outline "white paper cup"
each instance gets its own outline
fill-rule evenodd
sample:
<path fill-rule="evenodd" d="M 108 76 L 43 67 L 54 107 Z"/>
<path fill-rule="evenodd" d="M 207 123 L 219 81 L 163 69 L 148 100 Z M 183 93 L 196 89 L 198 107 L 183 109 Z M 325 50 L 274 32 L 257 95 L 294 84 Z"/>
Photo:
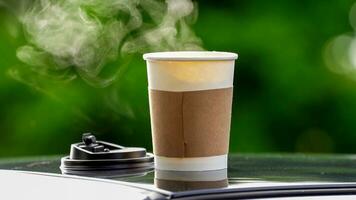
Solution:
<path fill-rule="evenodd" d="M 144 54 L 144 58 L 147 62 L 148 83 L 150 99 L 150 108 L 153 146 L 155 157 L 155 165 L 157 169 L 165 170 L 186 171 L 199 171 L 223 169 L 227 168 L 227 157 L 229 141 L 234 70 L 234 63 L 237 58 L 237 54 L 233 53 L 208 51 L 182 51 L 180 52 L 161 52 Z"/>

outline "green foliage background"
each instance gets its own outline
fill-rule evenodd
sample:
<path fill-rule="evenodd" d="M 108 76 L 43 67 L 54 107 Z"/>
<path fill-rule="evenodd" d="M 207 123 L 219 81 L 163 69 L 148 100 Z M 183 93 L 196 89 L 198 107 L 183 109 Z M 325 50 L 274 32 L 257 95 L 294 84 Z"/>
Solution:
<path fill-rule="evenodd" d="M 197 23 L 192 26 L 202 40 L 205 49 L 236 52 L 240 55 L 236 65 L 233 112 L 232 120 L 230 152 L 307 152 L 330 153 L 356 153 L 356 82 L 348 77 L 335 74 L 326 67 L 323 58 L 323 49 L 327 41 L 335 36 L 352 31 L 348 18 L 349 11 L 354 2 L 350 0 L 318 1 L 291 0 L 286 1 L 239 0 L 229 1 L 199 0 L 199 17 Z M 68 152 L 70 144 L 79 140 L 83 132 L 95 132 L 98 138 L 129 146 L 143 146 L 152 150 L 148 104 L 146 68 L 141 55 L 133 55 L 123 61 L 119 59 L 109 65 L 118 65 L 130 60 L 115 84 L 103 89 L 93 88 L 79 79 L 69 82 L 64 82 L 34 74 L 16 58 L 16 49 L 25 43 L 23 32 L 14 15 L 5 8 L 0 7 L 0 157 L 35 155 L 64 154 Z M 20 69 L 21 76 L 26 78 L 16 80 L 18 71 L 13 69 Z"/>

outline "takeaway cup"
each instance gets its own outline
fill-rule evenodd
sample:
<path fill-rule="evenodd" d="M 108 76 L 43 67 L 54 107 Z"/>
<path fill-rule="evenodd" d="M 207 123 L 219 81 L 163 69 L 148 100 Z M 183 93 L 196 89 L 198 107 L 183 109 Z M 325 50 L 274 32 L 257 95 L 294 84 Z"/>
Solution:
<path fill-rule="evenodd" d="M 205 51 L 180 51 L 178 52 L 164 52 L 148 53 L 143 56 L 147 63 L 148 82 L 151 124 L 153 144 L 153 149 L 155 156 L 155 165 L 156 169 L 164 170 L 185 171 L 196 171 L 217 170 L 227 168 L 227 156 L 228 152 L 233 89 L 234 64 L 238 54 L 225 52 Z"/>

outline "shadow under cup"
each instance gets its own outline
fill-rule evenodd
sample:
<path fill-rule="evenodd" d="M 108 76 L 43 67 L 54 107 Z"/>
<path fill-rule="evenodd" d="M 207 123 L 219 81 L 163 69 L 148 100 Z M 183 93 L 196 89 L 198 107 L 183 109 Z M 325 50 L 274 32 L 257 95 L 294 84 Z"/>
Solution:
<path fill-rule="evenodd" d="M 200 171 L 171 171 L 157 170 L 156 168 L 155 173 L 154 185 L 158 188 L 171 191 L 185 191 L 201 189 L 223 188 L 228 187 L 227 169 L 218 170 Z"/>
<path fill-rule="evenodd" d="M 227 157 L 229 145 L 229 139 L 233 90 L 234 61 L 238 54 L 222 52 L 162 52 L 145 54 L 143 59 L 147 60 L 147 67 L 149 87 L 150 114 L 152 131 L 153 147 L 155 158 L 155 165 L 156 169 L 166 170 L 187 171 L 199 171 L 223 169 L 227 168 Z"/>

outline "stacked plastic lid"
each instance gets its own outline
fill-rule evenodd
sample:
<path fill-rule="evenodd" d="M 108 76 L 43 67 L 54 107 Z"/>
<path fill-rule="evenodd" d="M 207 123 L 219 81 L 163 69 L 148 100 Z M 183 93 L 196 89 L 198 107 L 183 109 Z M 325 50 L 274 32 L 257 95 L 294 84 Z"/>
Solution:
<path fill-rule="evenodd" d="M 102 141 L 97 141 L 94 135 L 85 132 L 82 137 L 82 142 L 73 144 L 71 146 L 70 155 L 62 158 L 60 168 L 62 173 L 75 175 L 96 176 L 104 177 L 127 176 L 144 173 L 153 169 L 153 164 L 154 158 L 152 154 L 146 152 L 147 149 L 135 147 L 126 147 Z"/>

